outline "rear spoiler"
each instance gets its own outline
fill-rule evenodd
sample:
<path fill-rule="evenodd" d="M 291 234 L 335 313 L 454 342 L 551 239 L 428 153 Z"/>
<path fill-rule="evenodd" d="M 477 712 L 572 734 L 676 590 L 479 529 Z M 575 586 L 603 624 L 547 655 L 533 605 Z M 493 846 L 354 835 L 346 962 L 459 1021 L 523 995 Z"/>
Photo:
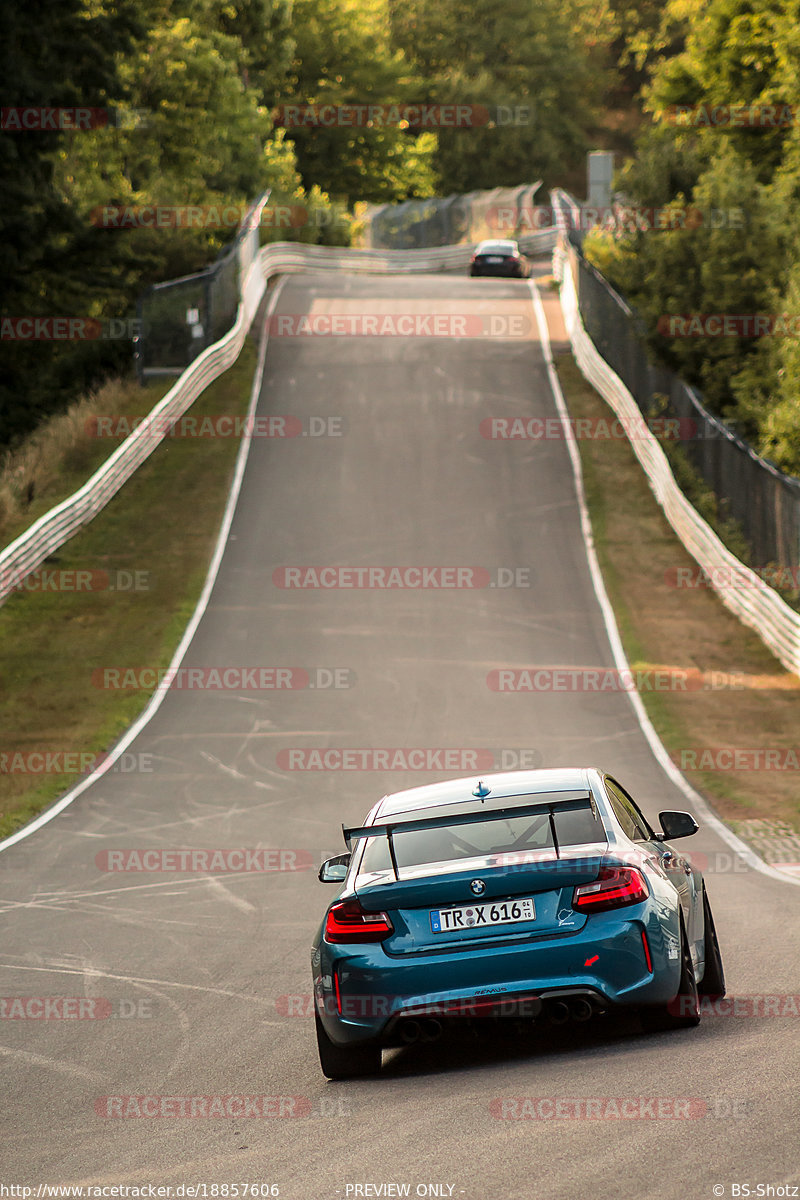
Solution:
<path fill-rule="evenodd" d="M 544 813 L 548 813 L 551 833 L 556 856 L 560 858 L 559 846 L 555 828 L 554 812 L 590 808 L 597 819 L 597 810 L 592 793 L 560 801 L 548 801 L 530 804 L 513 803 L 476 809 L 472 804 L 469 811 L 464 810 L 446 815 L 437 815 L 407 820 L 381 821 L 369 826 L 353 827 L 341 826 L 347 848 L 352 851 L 353 843 L 361 839 L 385 835 L 387 839 L 390 857 L 396 882 L 399 878 L 393 840 L 395 833 L 447 827 Z"/>

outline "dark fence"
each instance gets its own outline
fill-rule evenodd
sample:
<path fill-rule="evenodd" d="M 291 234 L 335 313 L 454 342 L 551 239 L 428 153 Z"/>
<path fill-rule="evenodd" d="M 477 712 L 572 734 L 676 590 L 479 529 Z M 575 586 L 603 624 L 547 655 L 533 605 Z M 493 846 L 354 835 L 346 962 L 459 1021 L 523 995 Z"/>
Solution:
<path fill-rule="evenodd" d="M 138 299 L 137 312 L 139 335 L 135 340 L 134 357 L 140 382 L 158 375 L 180 375 L 201 352 L 221 338 L 233 325 L 239 304 L 241 275 L 257 252 L 260 240 L 259 222 L 250 219 L 257 206 L 266 202 L 266 195 L 253 205 L 243 220 L 233 241 L 222 250 L 214 264 L 195 274 L 153 285 Z"/>
<path fill-rule="evenodd" d="M 703 406 L 701 395 L 672 372 L 652 364 L 645 349 L 643 324 L 597 270 L 583 258 L 577 243 L 579 239 L 571 234 L 569 254 L 577 280 L 578 302 L 584 325 L 599 352 L 624 382 L 645 417 L 655 414 L 678 419 L 679 442 L 691 464 L 717 496 L 721 515 L 737 520 L 751 549 L 752 566 L 780 565 L 795 570 L 800 566 L 800 480 L 785 474 L 763 458 Z"/>

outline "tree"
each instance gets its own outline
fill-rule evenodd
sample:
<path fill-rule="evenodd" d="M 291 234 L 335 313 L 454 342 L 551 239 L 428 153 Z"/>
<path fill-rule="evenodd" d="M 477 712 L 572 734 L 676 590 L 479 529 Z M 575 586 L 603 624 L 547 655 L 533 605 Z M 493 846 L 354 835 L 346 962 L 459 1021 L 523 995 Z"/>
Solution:
<path fill-rule="evenodd" d="M 666 338 L 658 320 L 671 314 L 721 314 L 776 317 L 795 312 L 800 296 L 800 244 L 792 217 L 800 201 L 800 136 L 792 108 L 800 85 L 800 0 L 710 0 L 690 29 L 683 51 L 655 61 L 646 103 L 658 121 L 639 141 L 637 156 L 617 181 L 630 201 L 647 209 L 665 206 L 698 215 L 688 228 L 666 228 L 603 242 L 598 248 L 617 284 L 647 319 L 651 343 L 659 356 L 704 390 L 705 402 L 749 440 L 790 469 L 800 472 L 800 440 L 797 429 L 800 358 L 795 337 L 749 336 Z M 684 123 L 674 121 L 672 106 L 681 105 L 690 113 Z M 732 109 L 746 115 L 727 121 Z"/>
<path fill-rule="evenodd" d="M 89 11 L 82 0 L 62 0 L 56 6 L 46 0 L 31 0 L 23 6 L 7 5 L 0 7 L 0 68 L 4 82 L 5 103 L 10 106 L 85 107 L 107 110 L 126 101 L 125 88 L 118 71 L 119 56 L 128 52 L 141 31 L 135 3 L 123 0 L 113 3 L 96 0 Z M 4 317 L 74 315 L 70 285 L 69 247 L 81 233 L 80 220 L 54 179 L 54 165 L 59 147 L 87 135 L 80 132 L 0 132 L 0 175 L 3 191 L 0 212 L 0 312 Z M 36 346 L 5 340 L 2 345 L 3 380 L 0 386 L 0 442 L 27 430 L 61 398 L 65 362 L 73 358 L 79 380 L 84 381 L 87 352 L 62 343 L 37 342 Z"/>
<path fill-rule="evenodd" d="M 432 6 L 423 0 L 391 1 L 392 43 L 402 50 L 425 82 L 426 98 L 440 103 L 457 102 L 484 110 L 489 119 L 460 130 L 441 130 L 436 164 L 443 193 L 523 183 L 541 177 L 548 184 L 565 182 L 571 172 L 582 179 L 588 128 L 592 125 L 603 86 L 603 55 L 596 50 L 614 35 L 605 7 L 545 0 L 534 5 L 527 0 L 443 0 Z"/>
<path fill-rule="evenodd" d="M 415 102 L 419 97 L 420 84 L 403 55 L 391 49 L 384 0 L 294 0 L 292 31 L 295 43 L 294 57 L 279 104 L 310 107 L 321 105 L 342 106 L 371 104 L 387 107 Z M 299 171 L 306 186 L 316 184 L 332 196 L 378 203 L 431 195 L 435 189 L 432 159 L 437 141 L 429 135 L 417 136 L 396 124 L 322 125 L 310 113 L 307 124 L 286 129 L 296 151 Z"/>

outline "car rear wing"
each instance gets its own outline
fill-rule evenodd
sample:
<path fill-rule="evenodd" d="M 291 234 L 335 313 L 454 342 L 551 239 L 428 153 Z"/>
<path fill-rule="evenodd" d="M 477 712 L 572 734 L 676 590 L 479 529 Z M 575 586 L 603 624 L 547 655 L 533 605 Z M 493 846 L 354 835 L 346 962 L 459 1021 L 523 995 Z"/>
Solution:
<path fill-rule="evenodd" d="M 370 826 L 352 827 L 341 826 L 347 848 L 352 851 L 354 841 L 382 835 L 386 837 L 395 880 L 400 881 L 393 839 L 396 833 L 448 827 L 502 819 L 547 813 L 556 857 L 560 857 L 559 845 L 555 827 L 555 811 L 571 811 L 590 808 L 596 820 L 598 815 L 593 795 L 588 792 L 558 800 L 550 799 L 536 803 L 524 804 L 509 801 L 509 797 L 499 797 L 477 809 L 474 804 L 456 806 L 457 811 L 409 819 L 380 821 Z"/>

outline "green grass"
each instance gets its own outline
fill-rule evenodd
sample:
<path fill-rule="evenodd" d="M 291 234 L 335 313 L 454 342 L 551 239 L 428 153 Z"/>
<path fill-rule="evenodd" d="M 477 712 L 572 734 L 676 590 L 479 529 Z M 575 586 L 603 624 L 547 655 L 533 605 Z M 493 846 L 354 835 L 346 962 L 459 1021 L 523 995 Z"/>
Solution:
<path fill-rule="evenodd" d="M 236 438 L 167 438 L 94 521 L 42 565 L 43 570 L 107 572 L 111 580 L 127 582 L 138 572 L 139 587 L 130 590 L 18 591 L 0 609 L 0 835 L 7 836 L 47 806 L 82 776 L 80 770 L 49 773 L 9 771 L 11 754 L 100 754 L 111 746 L 147 704 L 150 692 L 114 690 L 93 685 L 92 670 L 112 666 L 167 666 L 202 589 L 230 487 L 239 442 Z M 255 347 L 248 341 L 236 363 L 201 395 L 191 409 L 192 415 L 233 415 L 246 413 L 256 358 Z M 81 473 L 66 450 L 67 467 L 49 483 L 50 504 L 80 485 L 117 443 L 95 439 Z M 170 384 L 129 395 L 121 411 L 143 416 Z"/>
<path fill-rule="evenodd" d="M 71 406 L 67 412 L 49 417 L 18 447 L 4 455 L 0 464 L 0 545 L 5 546 L 13 541 L 41 516 L 82 486 L 120 442 L 94 437 L 91 421 L 97 415 L 131 418 L 147 414 L 166 393 L 176 380 L 170 378 L 149 383 L 144 389 L 132 379 L 110 379 L 89 396 Z"/>

